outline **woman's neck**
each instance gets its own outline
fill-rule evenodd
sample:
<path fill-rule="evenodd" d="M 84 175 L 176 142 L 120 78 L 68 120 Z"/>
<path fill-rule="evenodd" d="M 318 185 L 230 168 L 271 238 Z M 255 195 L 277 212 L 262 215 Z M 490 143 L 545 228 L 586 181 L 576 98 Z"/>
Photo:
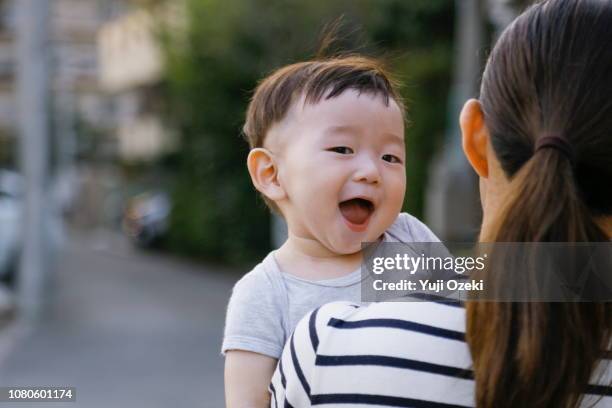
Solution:
<path fill-rule="evenodd" d="M 605 216 L 603 217 L 599 217 L 596 221 L 600 226 L 609 239 L 612 240 L 612 216 Z"/>

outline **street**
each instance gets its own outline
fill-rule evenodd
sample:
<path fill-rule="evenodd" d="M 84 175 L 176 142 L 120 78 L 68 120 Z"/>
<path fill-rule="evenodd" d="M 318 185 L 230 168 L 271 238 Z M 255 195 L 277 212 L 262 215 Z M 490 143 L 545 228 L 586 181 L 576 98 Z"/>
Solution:
<path fill-rule="evenodd" d="M 135 250 L 119 236 L 108 233 L 88 235 L 72 233 L 60 256 L 59 265 L 47 311 L 39 324 L 29 327 L 12 327 L 0 332 L 0 384 L 4 386 L 76 386 L 76 403 L 53 403 L 52 407 L 149 407 L 223 407 L 223 360 L 219 353 L 226 305 L 233 283 L 241 274 L 230 269 L 212 268 L 156 254 Z M 0 407 L 42 407 L 41 403 L 0 403 Z"/>

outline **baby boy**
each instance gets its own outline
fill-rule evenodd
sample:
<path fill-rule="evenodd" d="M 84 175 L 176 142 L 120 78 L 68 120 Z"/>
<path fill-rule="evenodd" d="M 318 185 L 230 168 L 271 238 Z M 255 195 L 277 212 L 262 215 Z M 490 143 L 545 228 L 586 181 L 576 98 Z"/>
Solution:
<path fill-rule="evenodd" d="M 288 238 L 280 248 L 272 252 L 235 285 L 228 307 L 222 351 L 225 355 L 225 386 L 227 407 L 263 407 L 269 405 L 268 385 L 285 342 L 300 319 L 309 311 L 327 302 L 341 300 L 360 301 L 362 242 L 434 242 L 439 240 L 426 226 L 408 214 L 400 214 L 406 187 L 404 130 L 404 107 L 395 85 L 377 60 L 358 56 L 348 56 L 299 63 L 281 68 L 263 80 L 257 88 L 248 108 L 244 131 L 251 148 L 247 163 L 252 182 L 270 208 L 284 218 L 288 227 Z"/>

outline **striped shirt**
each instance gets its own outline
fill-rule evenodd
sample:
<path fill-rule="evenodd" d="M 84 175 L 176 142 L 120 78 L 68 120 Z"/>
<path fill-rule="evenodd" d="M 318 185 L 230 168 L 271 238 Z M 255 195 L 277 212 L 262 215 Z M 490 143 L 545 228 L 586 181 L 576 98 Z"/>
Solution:
<path fill-rule="evenodd" d="M 471 358 L 465 339 L 465 309 L 458 303 L 418 302 L 397 302 L 377 303 L 362 307 L 346 302 L 336 302 L 325 305 L 309 314 L 301 320 L 286 345 L 270 385 L 271 408 L 320 406 L 326 408 L 344 408 L 352 406 L 449 408 L 474 406 L 474 385 Z M 590 387 L 582 406 L 612 407 L 612 370 L 609 363 L 603 373 L 603 362 L 598 373 L 599 385 Z"/>

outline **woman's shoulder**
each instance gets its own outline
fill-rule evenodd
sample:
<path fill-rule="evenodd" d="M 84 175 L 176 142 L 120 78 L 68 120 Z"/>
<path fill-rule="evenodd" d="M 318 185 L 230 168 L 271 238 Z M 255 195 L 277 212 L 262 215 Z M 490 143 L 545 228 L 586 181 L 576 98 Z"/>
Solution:
<path fill-rule="evenodd" d="M 443 334 L 450 338 L 463 339 L 465 330 L 465 310 L 462 303 L 442 300 L 436 301 L 398 300 L 399 301 L 374 303 L 362 305 L 349 302 L 335 302 L 324 305 L 312 313 L 312 319 L 316 321 L 317 328 L 323 332 L 352 328 L 374 328 L 394 330 L 406 330 L 428 334 Z M 377 335 L 384 335 L 383 330 L 379 330 Z"/>
<path fill-rule="evenodd" d="M 435 403 L 451 403 L 465 407 L 473 405 L 473 385 L 470 368 L 472 361 L 464 338 L 465 312 L 460 304 L 426 301 L 376 303 L 361 305 L 349 302 L 335 302 L 324 305 L 307 315 L 298 326 L 282 364 L 284 374 L 274 383 L 277 389 L 293 388 L 293 396 L 323 403 L 331 395 L 346 403 L 355 403 L 386 401 L 399 401 L 406 406 L 431 406 Z M 440 389 L 446 390 L 444 395 L 440 395 Z"/>
<path fill-rule="evenodd" d="M 327 355 L 350 354 L 371 354 L 376 352 L 387 355 L 402 356 L 405 352 L 416 353 L 427 353 L 432 347 L 437 349 L 436 353 L 451 354 L 461 348 L 463 361 L 465 345 L 465 310 L 461 304 L 429 301 L 395 301 L 375 303 L 364 305 L 348 302 L 335 302 L 324 305 L 307 315 L 302 322 L 303 331 L 310 337 L 314 353 Z"/>

